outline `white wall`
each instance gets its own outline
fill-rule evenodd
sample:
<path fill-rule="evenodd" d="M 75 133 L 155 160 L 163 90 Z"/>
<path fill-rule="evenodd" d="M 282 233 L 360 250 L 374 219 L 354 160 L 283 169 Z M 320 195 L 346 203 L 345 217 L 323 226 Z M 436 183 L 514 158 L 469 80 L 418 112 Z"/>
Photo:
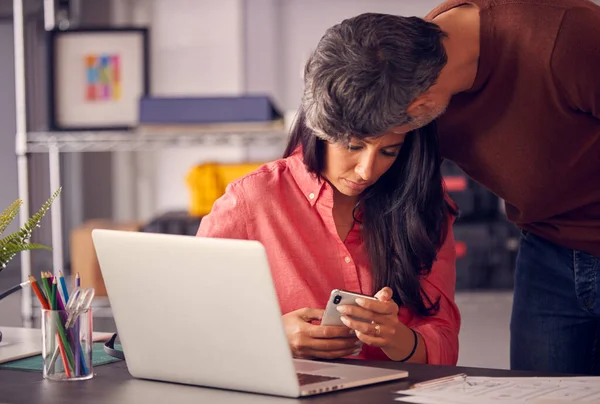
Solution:
<path fill-rule="evenodd" d="M 278 106 L 282 107 L 284 83 L 283 78 L 283 51 L 285 44 L 282 40 L 282 33 L 284 23 L 281 18 L 281 10 L 284 2 L 280 0 L 246 0 L 244 11 L 244 37 L 245 91 L 252 93 L 266 93 L 271 95 Z"/>
<path fill-rule="evenodd" d="M 283 98 L 285 108 L 295 108 L 298 104 L 303 86 L 300 73 L 307 58 L 327 28 L 340 22 L 346 18 L 367 12 L 376 12 L 409 16 L 413 15 L 422 17 L 442 1 L 436 0 L 421 0 L 415 1 L 395 0 L 288 0 L 281 2 L 281 41 L 283 45 L 282 63 L 283 71 Z"/>
<path fill-rule="evenodd" d="M 134 1 L 114 0 L 114 20 L 122 24 L 130 23 L 147 24 L 151 30 L 151 91 L 154 96 L 170 96 L 239 95 L 245 91 L 244 0 L 150 0 Z M 188 207 L 189 193 L 185 180 L 188 171 L 196 164 L 207 161 L 240 162 L 247 156 L 252 160 L 270 160 L 280 155 L 280 148 L 246 150 L 239 147 L 197 147 L 183 149 L 179 148 L 150 153 L 139 153 L 137 165 L 125 154 L 115 163 L 118 167 L 115 178 L 117 188 L 121 190 L 117 196 L 118 213 L 120 219 L 126 219 L 132 214 L 131 203 L 134 197 L 128 190 L 135 186 L 140 197 L 137 203 L 137 217 L 147 219 L 163 211 L 184 209 Z M 121 174 L 133 165 L 137 171 L 136 183 Z"/>
<path fill-rule="evenodd" d="M 167 96 L 209 94 L 226 94 L 237 95 L 243 91 L 244 66 L 243 61 L 243 0 L 155 0 L 147 2 L 151 6 L 152 47 L 152 88 L 155 96 Z"/>

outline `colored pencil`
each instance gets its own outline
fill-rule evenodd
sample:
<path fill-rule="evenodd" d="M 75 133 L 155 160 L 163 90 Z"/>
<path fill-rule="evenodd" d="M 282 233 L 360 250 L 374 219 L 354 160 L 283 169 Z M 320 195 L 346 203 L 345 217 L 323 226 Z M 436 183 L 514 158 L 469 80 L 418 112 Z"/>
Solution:
<path fill-rule="evenodd" d="M 74 368 L 74 359 L 73 354 L 67 340 L 65 333 L 64 327 L 60 319 L 61 318 L 57 318 L 58 331 L 59 337 L 59 347 L 61 351 L 61 355 L 67 377 L 71 377 L 71 373 L 70 368 Z"/>
<path fill-rule="evenodd" d="M 31 282 L 32 289 L 33 289 L 35 294 L 36 294 L 41 305 L 45 310 L 49 310 L 50 308 L 47 301 L 40 290 L 36 278 L 30 275 L 29 278 Z"/>
<path fill-rule="evenodd" d="M 32 288 L 39 300 L 41 305 L 44 310 L 51 310 L 49 303 L 44 294 L 40 289 L 37 281 L 34 276 L 30 275 L 29 278 L 31 282 Z M 56 358 L 56 350 L 50 362 L 49 368 L 53 368 Z M 41 277 L 43 279 L 45 275 L 42 272 Z M 61 354 L 64 354 L 64 350 L 60 350 Z M 67 357 L 63 356 L 63 363 L 66 358 Z M 42 280 L 42 287 L 44 286 Z M 59 350 L 60 346 L 56 348 Z"/>
<path fill-rule="evenodd" d="M 81 372 L 83 372 L 83 375 L 87 375 L 88 372 L 83 351 L 79 349 L 79 336 L 76 334 L 77 330 L 71 329 L 67 329 L 67 339 L 71 341 L 71 349 L 75 351 L 75 358 L 79 357 L 79 359 L 81 362 Z M 57 309 L 64 312 L 65 316 L 69 316 L 66 312 L 66 308 L 61 299 L 57 298 L 56 300 L 58 305 Z M 51 360 L 51 364 L 54 364 L 57 358 L 59 352 L 59 348 L 58 346 Z M 64 322 L 66 322 L 67 318 L 60 319 Z M 57 290 L 57 296 L 58 294 L 58 288 Z"/>
<path fill-rule="evenodd" d="M 50 271 L 46 271 L 45 273 L 48 280 L 49 285 L 52 285 L 54 277 L 52 273 Z"/>
<path fill-rule="evenodd" d="M 58 345 L 55 349 L 55 350 L 50 363 L 50 367 L 53 367 L 58 357 L 59 351 L 60 351 Z M 59 310 L 64 310 L 64 306 L 62 306 L 62 303 L 60 299 L 58 300 L 59 306 L 58 305 Z M 74 340 L 74 337 L 70 329 L 68 331 L 72 341 Z M 67 320 L 61 317 L 62 322 Z"/>
<path fill-rule="evenodd" d="M 62 292 L 63 302 L 65 306 L 68 302 L 69 298 L 68 290 L 66 284 L 62 271 L 58 273 L 61 275 L 59 276 L 60 284 Z"/>
<path fill-rule="evenodd" d="M 76 376 L 81 376 L 81 374 L 77 374 L 82 372 L 83 375 L 87 375 L 88 373 L 83 351 L 80 348 L 79 329 L 67 329 L 67 339 L 71 341 L 73 346 L 72 348 L 75 352 L 75 362 Z M 68 313 L 66 313 L 66 308 L 62 301 L 58 296 L 59 293 L 57 288 L 57 298 L 58 310 L 64 311 L 66 316 L 68 317 Z M 81 372 L 77 372 L 77 366 L 81 361 Z M 64 318 L 63 321 L 66 322 L 68 318 Z"/>
<path fill-rule="evenodd" d="M 42 273 L 41 276 L 41 281 L 43 289 L 44 293 L 45 291 L 45 296 L 48 302 L 48 304 L 50 308 L 51 311 L 52 309 L 52 301 L 50 300 L 51 296 L 51 290 L 48 281 L 48 277 L 46 273 Z"/>
<path fill-rule="evenodd" d="M 74 369 L 74 363 L 73 353 L 70 346 L 65 333 L 65 329 L 63 325 L 63 321 L 60 317 L 60 313 L 56 313 L 56 320 L 58 327 L 58 334 L 59 338 L 58 343 L 59 349 L 61 349 L 61 354 L 66 374 L 67 372 L 67 377 L 71 377 L 71 372 L 69 368 L 69 364 Z M 58 303 L 56 297 L 57 280 L 49 274 L 46 276 L 52 277 L 52 288 L 51 292 L 52 300 L 50 300 L 50 306 L 54 311 L 58 311 Z"/>
<path fill-rule="evenodd" d="M 65 370 L 67 377 L 71 377 L 71 371 L 69 368 L 69 366 L 74 369 L 74 361 L 73 354 L 67 341 L 63 324 L 57 312 L 57 319 L 56 319 L 59 337 L 58 341 Z M 48 284 L 48 274 L 43 274 L 42 280 L 47 291 L 48 296 L 52 296 L 52 293 Z M 50 300 L 50 304 L 51 310 L 57 310 L 56 304 L 56 300 Z"/>
<path fill-rule="evenodd" d="M 79 318 L 76 322 L 76 327 L 74 335 L 70 330 L 65 329 L 59 315 L 57 318 L 59 351 L 62 359 L 67 377 L 72 377 L 71 368 L 75 371 L 76 376 L 87 375 L 88 372 L 83 352 L 80 347 L 79 334 Z M 48 297 L 48 300 L 51 304 L 50 308 L 47 304 L 41 303 L 44 308 L 48 307 L 49 310 L 61 310 L 65 311 L 65 306 L 59 297 L 58 284 L 58 278 L 53 277 L 50 272 L 42 272 L 42 283 Z M 68 342 L 70 336 L 74 344 L 75 355 Z M 77 272 L 76 282 L 76 286 L 80 287 L 80 278 Z M 40 292 L 39 298 L 41 302 L 45 302 L 44 295 Z M 54 287 L 50 287 L 50 281 Z"/>
<path fill-rule="evenodd" d="M 75 366 L 75 370 L 76 376 L 81 376 L 80 361 L 80 355 L 77 355 L 76 358 Z M 78 337 L 79 336 L 80 330 L 80 322 L 78 317 L 75 323 L 75 333 Z M 75 344 L 75 348 L 76 352 L 80 352 L 81 350 L 79 338 L 76 338 Z M 76 274 L 75 283 L 76 283 L 76 287 L 80 287 L 80 276 L 78 271 Z"/>
<path fill-rule="evenodd" d="M 56 297 L 57 291 L 57 283 L 56 279 L 53 279 L 51 285 L 51 306 L 53 309 L 54 310 L 58 310 L 57 295 Z"/>

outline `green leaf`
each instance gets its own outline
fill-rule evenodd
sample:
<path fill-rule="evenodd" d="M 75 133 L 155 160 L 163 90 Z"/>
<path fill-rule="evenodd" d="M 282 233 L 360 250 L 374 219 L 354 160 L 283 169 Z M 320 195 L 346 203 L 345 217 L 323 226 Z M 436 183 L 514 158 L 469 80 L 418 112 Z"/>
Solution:
<path fill-rule="evenodd" d="M 11 204 L 0 216 L 0 233 L 1 235 L 18 214 L 21 206 L 23 202 L 21 200 L 17 200 Z"/>
<path fill-rule="evenodd" d="M 18 253 L 28 250 L 40 249 L 51 250 L 51 248 L 47 246 L 39 244 L 31 243 L 27 243 L 25 244 L 10 244 L 7 246 L 0 248 L 0 271 L 5 268 L 7 263 Z"/>
<path fill-rule="evenodd" d="M 18 253 L 23 251 L 37 249 L 50 249 L 49 247 L 37 244 L 31 244 L 28 242 L 34 229 L 40 226 L 41 221 L 53 203 L 60 193 L 61 189 L 60 187 L 42 206 L 33 216 L 29 218 L 19 230 L 1 239 L 0 240 L 0 271 L 5 268 L 7 263 Z M 14 209 L 18 210 L 21 204 L 17 201 L 10 206 L 1 217 L 6 219 L 12 221 L 16 215 Z M 12 205 L 18 204 L 16 208 Z"/>

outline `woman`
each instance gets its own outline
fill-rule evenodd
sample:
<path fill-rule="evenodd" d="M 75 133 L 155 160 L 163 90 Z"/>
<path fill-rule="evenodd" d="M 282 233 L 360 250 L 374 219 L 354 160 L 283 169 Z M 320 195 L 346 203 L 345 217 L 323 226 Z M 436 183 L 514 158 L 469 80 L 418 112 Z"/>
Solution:
<path fill-rule="evenodd" d="M 435 129 L 432 125 L 408 134 L 390 131 L 378 136 L 326 137 L 307 127 L 305 113 L 300 113 L 284 158 L 265 165 L 243 178 L 229 185 L 225 195 L 215 202 L 211 213 L 202 220 L 197 236 L 259 240 L 266 248 L 290 346 L 295 357 L 312 358 L 336 358 L 358 353 L 358 358 L 404 360 L 415 362 L 453 365 L 457 362 L 460 319 L 454 300 L 455 254 L 451 225 L 454 212 L 444 199 Z M 346 327 L 318 326 L 330 292 L 335 288 L 371 295 L 376 292 L 377 302 L 359 302 L 362 307 L 345 306 L 341 308 Z M 356 316 L 373 321 L 368 323 L 351 320 L 348 316 Z"/>
<path fill-rule="evenodd" d="M 458 355 L 459 312 L 454 302 L 455 266 L 455 248 L 451 225 L 456 212 L 446 201 L 441 179 L 436 130 L 433 124 L 411 132 L 420 122 L 399 126 L 406 121 L 404 101 L 407 95 L 404 83 L 398 79 L 400 71 L 414 74 L 425 87 L 432 84 L 421 74 L 426 65 L 406 65 L 407 55 L 397 41 L 388 39 L 385 26 L 378 33 L 365 31 L 358 21 L 358 27 L 344 22 L 328 29 L 306 64 L 302 103 L 284 158 L 268 164 L 228 186 L 225 195 L 215 202 L 211 213 L 202 219 L 198 236 L 259 240 L 266 249 L 289 343 L 294 356 L 304 358 L 338 358 L 358 353 L 357 358 L 455 365 Z M 341 307 L 345 326 L 322 326 L 318 324 L 331 291 L 336 288 L 376 296 L 378 301 L 358 301 L 361 307 Z M 445 50 L 436 48 L 436 66 L 445 63 Z M 353 316 L 367 319 L 371 323 L 354 321 Z"/>

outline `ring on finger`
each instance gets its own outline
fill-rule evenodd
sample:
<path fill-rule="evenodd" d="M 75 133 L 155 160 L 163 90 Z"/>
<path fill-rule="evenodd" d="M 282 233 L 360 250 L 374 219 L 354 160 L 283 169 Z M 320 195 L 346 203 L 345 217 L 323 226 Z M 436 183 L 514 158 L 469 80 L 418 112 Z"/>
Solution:
<path fill-rule="evenodd" d="M 374 321 L 372 321 L 372 323 L 374 326 L 375 332 L 375 336 L 379 337 L 380 335 L 381 330 L 380 329 L 380 325 Z"/>

